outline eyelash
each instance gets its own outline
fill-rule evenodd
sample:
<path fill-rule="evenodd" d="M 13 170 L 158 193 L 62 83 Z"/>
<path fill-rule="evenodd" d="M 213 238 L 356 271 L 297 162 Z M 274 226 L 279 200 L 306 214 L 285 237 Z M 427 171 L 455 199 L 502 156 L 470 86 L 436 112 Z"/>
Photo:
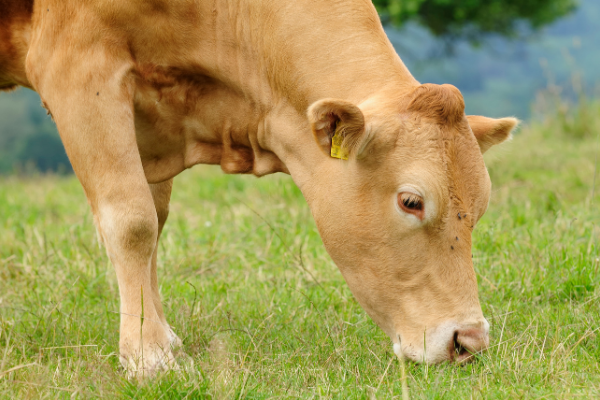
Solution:
<path fill-rule="evenodd" d="M 401 209 L 405 212 L 414 215 L 421 220 L 424 218 L 424 202 L 421 196 L 408 192 L 403 192 L 398 194 L 398 203 Z"/>
<path fill-rule="evenodd" d="M 400 195 L 400 199 L 405 207 L 409 209 L 417 211 L 421 211 L 423 208 L 423 203 L 421 198 L 417 195 L 409 193 L 401 193 Z"/>
<path fill-rule="evenodd" d="M 423 204 L 419 198 L 417 196 L 413 195 L 409 195 L 402 199 L 402 203 L 407 207 L 405 208 L 409 208 L 412 210 L 422 210 L 423 208 Z"/>

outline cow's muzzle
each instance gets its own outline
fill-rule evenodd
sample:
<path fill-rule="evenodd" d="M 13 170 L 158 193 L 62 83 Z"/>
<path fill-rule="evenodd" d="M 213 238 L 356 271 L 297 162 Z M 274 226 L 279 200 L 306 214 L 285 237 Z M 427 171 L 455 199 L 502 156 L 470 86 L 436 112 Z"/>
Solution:
<path fill-rule="evenodd" d="M 475 355 L 485 351 L 489 345 L 489 324 L 486 319 L 482 318 L 469 323 L 458 323 L 451 321 L 447 321 L 430 330 L 426 331 L 421 335 L 415 336 L 413 330 L 413 336 L 404 336 L 401 340 L 401 335 L 397 334 L 394 344 L 394 352 L 400 357 L 406 358 L 416 362 L 424 362 L 430 364 L 445 362 L 455 362 L 462 363 L 469 362 L 475 359 Z"/>

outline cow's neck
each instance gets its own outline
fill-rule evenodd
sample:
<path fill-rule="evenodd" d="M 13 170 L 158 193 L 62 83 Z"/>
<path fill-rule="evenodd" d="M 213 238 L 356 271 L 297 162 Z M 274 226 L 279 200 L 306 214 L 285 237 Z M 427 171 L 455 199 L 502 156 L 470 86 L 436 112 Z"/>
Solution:
<path fill-rule="evenodd" d="M 272 82 L 293 108 L 299 121 L 290 125 L 290 132 L 273 132 L 274 150 L 287 167 L 298 186 L 308 195 L 307 186 L 312 186 L 317 175 L 323 173 L 323 163 L 327 160 L 313 138 L 306 116 L 307 108 L 314 102 L 324 98 L 338 98 L 358 105 L 375 97 L 396 98 L 400 99 L 417 83 L 395 52 L 382 29 L 377 15 L 369 2 L 346 2 L 340 12 L 349 11 L 350 3 L 364 8 L 352 15 L 333 20 L 329 17 L 322 18 L 319 26 L 312 30 L 307 26 L 299 28 L 309 33 L 305 35 L 291 33 L 277 53 L 287 55 L 294 69 L 281 68 L 281 83 Z M 290 123 L 289 113 L 285 112 L 278 117 L 281 124 Z M 294 58 L 294 51 L 302 56 Z M 310 25 L 308 17 L 303 23 Z"/>

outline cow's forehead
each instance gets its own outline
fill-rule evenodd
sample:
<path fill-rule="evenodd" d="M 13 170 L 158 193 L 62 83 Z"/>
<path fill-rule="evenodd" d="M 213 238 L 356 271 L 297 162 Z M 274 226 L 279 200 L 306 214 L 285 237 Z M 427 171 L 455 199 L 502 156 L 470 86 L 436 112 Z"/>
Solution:
<path fill-rule="evenodd" d="M 456 199 L 465 210 L 479 207 L 479 202 L 487 203 L 489 180 L 478 144 L 465 119 L 451 125 L 444 125 L 426 119 L 418 118 L 404 118 L 395 126 L 397 137 L 390 159 L 390 163 L 400 176 L 405 176 L 402 171 L 409 171 L 410 179 L 416 179 L 427 185 L 435 186 L 434 190 L 440 197 Z"/>
<path fill-rule="evenodd" d="M 444 155 L 446 162 L 446 172 L 451 196 L 456 197 L 457 205 L 463 211 L 471 211 L 481 215 L 487 206 L 490 187 L 488 175 L 479 146 L 465 119 L 463 124 L 452 128 L 444 137 Z"/>

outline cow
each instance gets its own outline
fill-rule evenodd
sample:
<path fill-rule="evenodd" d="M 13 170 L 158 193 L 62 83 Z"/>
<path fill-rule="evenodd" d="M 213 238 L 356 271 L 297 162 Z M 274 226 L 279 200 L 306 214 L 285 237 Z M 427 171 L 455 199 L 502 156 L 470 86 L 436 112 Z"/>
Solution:
<path fill-rule="evenodd" d="M 391 340 L 396 355 L 418 362 L 466 361 L 489 346 L 489 326 L 481 310 L 472 258 L 472 230 L 487 209 L 492 185 L 481 154 L 509 138 L 518 121 L 513 118 L 496 119 L 466 115 L 461 91 L 450 85 L 421 84 L 409 72 L 387 38 L 375 8 L 369 0 L 322 1 L 318 0 L 128 0 L 0 0 L 0 88 L 7 89 L 20 85 L 35 90 L 55 122 L 74 171 L 85 191 L 101 241 L 116 271 L 120 297 L 120 360 L 130 376 L 148 375 L 177 366 L 173 350 L 182 344 L 164 317 L 156 271 L 158 240 L 168 215 L 173 177 L 196 164 L 218 164 L 225 173 L 265 175 L 277 172 L 289 173 L 308 203 L 324 245 L 360 305 Z"/>

